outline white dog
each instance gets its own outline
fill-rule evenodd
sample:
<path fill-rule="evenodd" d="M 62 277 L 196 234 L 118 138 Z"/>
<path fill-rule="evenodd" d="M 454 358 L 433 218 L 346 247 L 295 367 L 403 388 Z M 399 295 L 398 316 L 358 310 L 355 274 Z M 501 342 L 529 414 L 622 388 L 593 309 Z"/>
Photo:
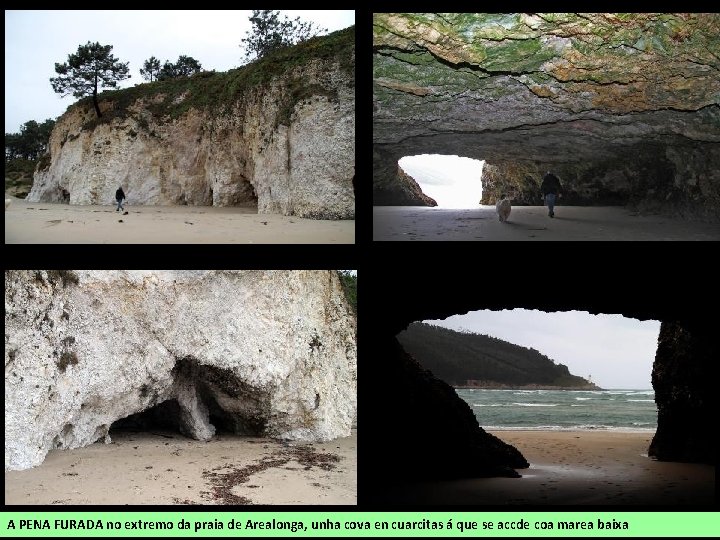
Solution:
<path fill-rule="evenodd" d="M 10 205 L 12 201 L 12 199 L 5 199 L 5 209 L 7 210 Z"/>
<path fill-rule="evenodd" d="M 507 222 L 509 216 L 511 211 L 511 203 L 509 199 L 503 194 L 501 200 L 497 202 L 496 207 L 499 217 L 499 222 Z"/>

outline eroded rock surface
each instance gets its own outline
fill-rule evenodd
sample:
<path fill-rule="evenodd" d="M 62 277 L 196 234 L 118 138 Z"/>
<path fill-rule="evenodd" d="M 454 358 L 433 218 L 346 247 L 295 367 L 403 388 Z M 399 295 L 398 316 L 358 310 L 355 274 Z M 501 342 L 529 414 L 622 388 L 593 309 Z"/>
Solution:
<path fill-rule="evenodd" d="M 483 183 L 483 204 L 494 204 L 503 191 L 514 198 L 513 204 L 541 204 L 538 187 L 545 170 L 553 170 L 563 181 L 566 204 L 631 204 L 641 209 L 666 211 L 687 216 L 715 219 L 720 216 L 720 16 L 715 14 L 543 14 L 383 13 L 374 15 L 374 120 L 373 124 L 375 204 L 404 204 L 412 189 L 395 177 L 393 165 L 403 156 L 427 153 L 456 155 L 487 160 Z M 412 204 L 427 204 L 417 196 Z"/>
<path fill-rule="evenodd" d="M 260 434 L 286 439 L 326 440 L 349 435 L 356 408 L 356 358 L 355 321 L 334 271 L 7 271 L 5 295 L 5 470 L 23 469 L 41 464 L 50 448 L 78 448 L 102 439 L 109 443 L 108 430 L 114 422 L 172 400 L 176 423 L 182 432 L 201 441 L 211 438 L 217 426 L 239 433 Z"/>
<path fill-rule="evenodd" d="M 129 204 L 234 206 L 257 203 L 258 211 L 322 219 L 354 219 L 355 129 L 354 27 L 279 52 L 253 64 L 225 73 L 201 73 L 186 79 L 156 82 L 114 92 L 105 92 L 99 97 L 103 118 L 97 119 L 91 102 L 82 99 L 58 119 L 49 142 L 50 153 L 40 163 L 27 201 L 79 204 L 112 204 L 117 186 L 122 185 Z"/>

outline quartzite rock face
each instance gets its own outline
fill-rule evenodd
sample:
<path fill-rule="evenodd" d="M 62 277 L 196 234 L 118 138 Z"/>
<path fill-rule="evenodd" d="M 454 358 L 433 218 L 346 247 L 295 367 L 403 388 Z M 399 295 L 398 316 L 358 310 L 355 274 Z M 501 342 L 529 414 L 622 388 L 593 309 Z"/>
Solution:
<path fill-rule="evenodd" d="M 24 469 L 41 464 L 50 448 L 78 448 L 102 439 L 109 443 L 108 431 L 113 422 L 170 400 L 177 405 L 179 430 L 192 437 L 207 441 L 216 429 L 210 418 L 217 418 L 226 429 L 287 439 L 326 440 L 349 435 L 356 408 L 356 358 L 355 321 L 334 271 L 7 271 L 5 295 L 5 470 Z"/>
<path fill-rule="evenodd" d="M 409 188 L 396 180 L 393 165 L 403 156 L 427 153 L 456 155 L 487 160 L 485 177 L 495 166 L 498 173 L 483 186 L 483 204 L 494 204 L 502 191 L 512 195 L 516 204 L 540 204 L 538 184 L 547 169 L 556 173 L 563 183 L 567 202 L 574 204 L 628 203 L 643 209 L 661 209 L 714 219 L 720 215 L 720 14 L 539 14 L 385 13 L 374 15 L 374 179 L 375 204 L 403 204 Z M 419 197 L 414 204 L 426 204 Z"/>
<path fill-rule="evenodd" d="M 106 120 L 98 123 L 92 104 L 83 102 L 69 108 L 58 120 L 49 142 L 50 155 L 38 166 L 28 201 L 79 204 L 112 204 L 117 186 L 122 185 L 129 204 L 231 206 L 257 203 L 259 212 L 323 219 L 352 219 L 356 213 L 352 181 L 355 174 L 355 115 L 354 28 L 300 46 L 305 53 L 288 51 L 283 70 L 269 60 L 225 74 L 203 73 L 184 81 L 162 81 L 101 96 L 100 107 Z M 175 97 L 171 94 L 180 83 L 188 89 Z M 252 72 L 272 69 L 280 72 L 273 76 Z M 261 83 L 246 82 L 254 76 L 270 79 Z M 183 102 L 204 102 L 183 109 Z M 211 91 L 219 94 L 212 99 L 203 96 Z M 240 82 L 246 86 L 232 93 Z M 325 39 L 335 45 L 323 45 Z"/>

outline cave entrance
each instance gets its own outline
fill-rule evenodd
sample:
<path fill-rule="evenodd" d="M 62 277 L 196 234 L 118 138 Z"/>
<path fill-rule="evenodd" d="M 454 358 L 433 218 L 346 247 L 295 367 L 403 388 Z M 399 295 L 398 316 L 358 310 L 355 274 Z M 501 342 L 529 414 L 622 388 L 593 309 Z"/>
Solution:
<path fill-rule="evenodd" d="M 180 407 L 176 399 L 170 399 L 142 411 L 117 420 L 110 427 L 109 433 L 111 437 L 122 432 L 127 433 L 150 432 L 173 432 L 184 435 L 181 428 L 180 415 L 181 414 Z"/>
<path fill-rule="evenodd" d="M 457 393 L 470 407 L 483 428 L 495 431 L 529 430 L 562 431 L 632 431 L 653 434 L 657 427 L 657 413 L 651 381 L 651 372 L 657 346 L 660 323 L 656 321 L 641 321 L 617 315 L 595 315 L 579 311 L 547 313 L 535 310 L 515 309 L 499 311 L 483 310 L 410 325 L 398 338 L 404 349 L 433 374 L 454 387 Z"/>
<path fill-rule="evenodd" d="M 173 375 L 175 379 L 174 396 L 144 410 L 115 421 L 110 428 L 110 436 L 114 432 L 140 432 L 167 431 L 180 433 L 192 439 L 207 440 L 214 435 L 225 433 L 246 436 L 259 436 L 264 433 L 267 421 L 268 397 L 263 391 L 252 387 L 236 377 L 231 370 L 202 365 L 192 355 L 179 358 L 173 369 Z M 140 397 L 147 398 L 149 390 L 147 385 L 140 388 Z"/>
<path fill-rule="evenodd" d="M 437 203 L 439 208 L 476 208 L 480 203 L 482 195 L 482 185 L 481 181 L 484 161 L 453 155 L 423 154 L 422 155 L 406 156 L 399 160 L 398 164 L 402 170 L 416 181 L 424 194 L 434 199 Z"/>
<path fill-rule="evenodd" d="M 170 399 L 144 410 L 117 420 L 110 427 L 109 433 L 111 437 L 118 433 L 161 432 L 172 432 L 180 434 L 191 439 L 195 439 L 183 426 L 180 406 L 176 399 Z M 264 428 L 264 424 L 259 421 L 226 412 L 220 407 L 212 396 L 205 394 L 204 398 L 209 412 L 209 422 L 215 429 L 215 434 L 232 434 L 244 436 L 259 436 Z"/>

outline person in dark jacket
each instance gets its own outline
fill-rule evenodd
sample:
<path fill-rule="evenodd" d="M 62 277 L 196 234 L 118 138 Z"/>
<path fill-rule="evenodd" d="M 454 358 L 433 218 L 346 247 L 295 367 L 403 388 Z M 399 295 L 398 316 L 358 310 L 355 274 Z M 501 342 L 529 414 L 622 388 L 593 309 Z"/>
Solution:
<path fill-rule="evenodd" d="M 123 190 L 121 186 L 120 186 L 116 192 L 116 196 L 115 196 L 117 203 L 117 207 L 116 211 L 124 210 L 122 203 L 123 199 L 126 199 L 126 197 Z"/>
<path fill-rule="evenodd" d="M 559 179 L 555 175 L 548 171 L 544 177 L 541 185 L 541 189 L 544 199 L 545 204 L 547 204 L 549 211 L 549 217 L 554 217 L 554 210 L 555 202 L 561 191 L 561 187 Z"/>

